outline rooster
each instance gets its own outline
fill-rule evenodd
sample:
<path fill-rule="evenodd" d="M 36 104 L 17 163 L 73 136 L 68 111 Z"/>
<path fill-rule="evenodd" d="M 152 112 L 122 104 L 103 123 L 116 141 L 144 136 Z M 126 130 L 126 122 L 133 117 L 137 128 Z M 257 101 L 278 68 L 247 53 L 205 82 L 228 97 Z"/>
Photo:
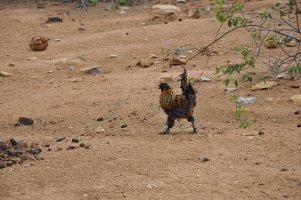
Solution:
<path fill-rule="evenodd" d="M 183 94 L 177 95 L 176 96 L 172 88 L 166 83 L 162 83 L 158 86 L 161 91 L 159 101 L 161 107 L 167 115 L 167 128 L 160 134 L 167 134 L 171 131 L 170 130 L 174 125 L 176 119 L 183 119 L 183 118 L 188 120 L 188 122 L 191 122 L 193 129 L 193 133 L 196 133 L 197 131 L 194 123 L 195 119 L 193 115 L 193 111 L 195 106 L 196 106 L 196 92 L 192 85 L 187 80 L 187 73 L 185 68 L 184 67 L 184 72 L 180 75 L 181 79 L 181 84 L 180 86 Z"/>

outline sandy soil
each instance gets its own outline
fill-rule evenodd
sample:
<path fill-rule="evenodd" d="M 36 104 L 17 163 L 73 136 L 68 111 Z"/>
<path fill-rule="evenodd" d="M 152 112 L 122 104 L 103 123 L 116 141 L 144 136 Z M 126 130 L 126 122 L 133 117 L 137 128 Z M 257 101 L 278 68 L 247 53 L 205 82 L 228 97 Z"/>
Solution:
<path fill-rule="evenodd" d="M 42 160 L 0 169 L 0 200 L 31 199 L 167 199 L 301 199 L 301 129 L 296 126 L 301 120 L 301 116 L 293 113 L 301 108 L 289 101 L 289 97 L 301 92 L 301 88 L 291 89 L 290 85 L 301 85 L 301 81 L 279 80 L 277 86 L 271 89 L 262 91 L 250 91 L 251 83 L 242 83 L 236 93 L 244 96 L 251 95 L 257 98 L 256 104 L 246 106 L 250 111 L 249 118 L 257 121 L 246 129 L 238 129 L 239 123 L 235 116 L 235 106 L 230 99 L 230 93 L 224 91 L 223 76 L 214 74 L 216 65 L 225 63 L 228 59 L 234 62 L 238 57 L 230 47 L 248 40 L 248 36 L 243 30 L 229 36 L 216 45 L 216 51 L 225 53 L 211 57 L 206 67 L 207 56 L 199 56 L 187 64 L 189 77 L 209 76 L 213 81 L 206 83 L 196 83 L 198 105 L 195 110 L 196 124 L 198 128 L 198 134 L 190 134 L 191 130 L 190 124 L 183 120 L 176 123 L 170 135 L 161 135 L 157 134 L 164 128 L 166 117 L 158 104 L 159 91 L 157 87 L 161 77 L 172 74 L 174 78 L 182 71 L 180 67 L 169 68 L 168 63 L 161 60 L 166 56 L 165 52 L 185 44 L 193 44 L 200 47 L 211 42 L 219 26 L 212 18 L 212 14 L 201 13 L 202 19 L 188 19 L 183 15 L 189 7 L 198 6 L 204 8 L 214 1 L 196 1 L 178 6 L 184 11 L 180 16 L 183 20 L 169 21 L 166 25 L 164 20 L 152 21 L 151 5 L 158 2 L 153 1 L 125 10 L 126 14 L 120 14 L 120 10 L 106 11 L 105 4 L 99 4 L 85 12 L 73 8 L 73 4 L 45 3 L 45 9 L 37 9 L 36 3 L 19 4 L 0 3 L 0 69 L 13 74 L 13 77 L 0 78 L 0 140 L 17 139 L 42 144 L 49 144 L 51 149 L 43 148 Z M 30 51 L 29 44 L 31 37 L 46 34 L 50 39 L 48 49 L 40 52 Z M 85 60 L 79 63 L 74 63 L 72 69 L 67 65 L 54 64 L 51 60 L 81 55 Z M 150 53 L 158 55 L 156 64 L 148 68 L 142 68 L 135 65 L 141 57 L 149 57 Z M 251 1 L 246 4 L 249 11 L 263 9 L 274 1 Z M 99 76 L 81 73 L 80 68 L 98 65 L 104 69 Z M 79 148 L 72 150 L 66 150 L 74 137 L 91 146 L 89 149 Z M 30 117 L 36 121 L 33 126 L 14 126 L 20 116 Z M 61 17 L 64 22 L 45 25 L 46 18 L 55 16 Z M 105 132 L 95 133 L 100 126 Z M 60 137 L 68 138 L 60 142 L 55 141 Z M 259 66 L 257 70 L 261 72 L 268 72 Z M 267 102 L 265 98 L 274 98 L 273 102 Z M 117 58 L 110 58 L 110 54 L 117 54 Z M 173 87 L 179 87 L 179 82 L 174 82 Z M 79 31 L 78 27 L 83 27 L 86 31 Z M 37 60 L 27 60 L 35 56 Z M 259 136 L 259 130 L 265 134 Z M 207 163 L 202 160 L 209 157 Z M 104 121 L 96 121 L 101 117 Z"/>

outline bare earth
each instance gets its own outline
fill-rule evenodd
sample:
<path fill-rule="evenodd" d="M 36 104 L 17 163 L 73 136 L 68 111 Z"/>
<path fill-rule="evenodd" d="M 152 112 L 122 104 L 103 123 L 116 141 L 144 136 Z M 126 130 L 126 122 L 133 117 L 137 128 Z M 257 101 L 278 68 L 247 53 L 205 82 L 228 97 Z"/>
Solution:
<path fill-rule="evenodd" d="M 190 134 L 192 127 L 184 120 L 177 122 L 170 135 L 159 135 L 165 124 L 166 116 L 159 106 L 158 101 L 160 77 L 172 74 L 174 78 L 183 70 L 179 67 L 169 68 L 168 62 L 162 60 L 169 48 L 171 53 L 175 48 L 185 44 L 193 44 L 201 48 L 213 40 L 219 26 L 212 18 L 212 13 L 201 13 L 201 19 L 188 19 L 185 15 L 186 9 L 196 6 L 204 7 L 215 1 L 197 2 L 177 5 L 182 9 L 182 21 L 169 21 L 166 25 L 164 20 L 152 21 L 151 6 L 154 2 L 144 4 L 125 10 L 126 14 L 120 14 L 120 10 L 106 11 L 105 4 L 101 3 L 85 12 L 73 8 L 73 4 L 45 3 L 45 9 L 37 9 L 35 4 L 0 4 L 0 70 L 12 73 L 13 77 L 0 78 L 0 140 L 4 141 L 13 138 L 18 140 L 50 145 L 51 151 L 43 147 L 42 160 L 0 169 L 0 200 L 29 199 L 62 199 L 67 200 L 84 199 L 272 199 L 301 199 L 301 129 L 296 126 L 301 120 L 301 116 L 293 113 L 301 108 L 289 101 L 290 96 L 301 93 L 301 88 L 293 89 L 291 85 L 301 85 L 301 80 L 279 80 L 277 86 L 269 90 L 251 91 L 251 83 L 242 83 L 236 93 L 245 96 L 249 95 L 257 98 L 256 104 L 246 105 L 250 112 L 250 119 L 257 119 L 248 129 L 238 128 L 239 123 L 235 116 L 235 105 L 230 99 L 230 92 L 224 92 L 223 75 L 214 74 L 216 65 L 223 64 L 228 60 L 234 62 L 239 58 L 230 47 L 248 40 L 249 35 L 243 31 L 236 32 L 217 44 L 215 50 L 224 54 L 213 55 L 206 66 L 208 56 L 199 56 L 187 64 L 188 75 L 192 77 L 207 76 L 213 80 L 207 83 L 196 83 L 198 105 L 195 110 L 196 124 L 198 128 L 198 134 Z M 32 36 L 46 35 L 51 39 L 47 50 L 39 52 L 30 50 L 29 43 Z M 142 68 L 135 65 L 141 57 L 149 57 L 150 53 L 158 55 L 156 64 L 148 68 Z M 67 65 L 54 64 L 51 60 L 81 55 L 85 60 L 72 64 L 72 69 Z M 265 8 L 275 1 L 248 1 L 247 8 L 250 12 Z M 66 150 L 74 137 L 91 146 L 89 149 L 79 148 L 72 150 Z M 80 72 L 80 68 L 98 65 L 104 70 L 97 76 Z M 32 117 L 35 122 L 33 126 L 14 126 L 20 116 Z M 63 19 L 63 23 L 44 24 L 48 17 L 58 16 Z M 258 66 L 256 70 L 268 74 L 268 69 L 263 69 Z M 106 131 L 96 134 L 97 127 L 102 127 Z M 67 137 L 61 143 L 55 140 L 60 137 Z M 173 87 L 179 87 L 179 82 L 173 82 Z M 110 58 L 110 54 L 116 54 L 118 58 Z M 79 31 L 78 27 L 83 27 L 86 31 Z M 275 98 L 267 103 L 266 98 Z M 37 60 L 27 60 L 35 56 Z M 203 158 L 211 159 L 204 163 Z M 259 136 L 259 130 L 265 134 Z M 97 121 L 101 117 L 105 120 Z M 78 147 L 79 143 L 72 143 Z"/>

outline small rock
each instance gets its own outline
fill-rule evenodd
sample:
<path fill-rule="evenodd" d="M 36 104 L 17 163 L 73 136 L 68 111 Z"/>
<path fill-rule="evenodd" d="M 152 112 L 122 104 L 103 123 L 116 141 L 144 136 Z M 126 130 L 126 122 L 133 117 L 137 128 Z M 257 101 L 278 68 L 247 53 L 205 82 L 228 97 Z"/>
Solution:
<path fill-rule="evenodd" d="M 176 3 L 186 3 L 186 0 L 176 0 Z"/>
<path fill-rule="evenodd" d="M 283 196 L 285 198 L 289 198 L 289 194 L 288 193 L 284 193 Z"/>
<path fill-rule="evenodd" d="M 96 133 L 101 133 L 105 132 L 105 129 L 101 127 L 99 127 L 96 129 Z"/>
<path fill-rule="evenodd" d="M 9 63 L 9 66 L 14 67 L 16 65 L 13 63 Z"/>
<path fill-rule="evenodd" d="M 54 39 L 54 41 L 58 42 L 62 40 L 60 39 Z"/>
<path fill-rule="evenodd" d="M 18 122 L 21 124 L 26 125 L 30 125 L 34 124 L 34 122 L 31 118 L 25 117 L 19 117 Z"/>
<path fill-rule="evenodd" d="M 76 147 L 72 145 L 71 145 L 67 147 L 67 150 L 71 150 L 76 149 Z"/>
<path fill-rule="evenodd" d="M 295 96 L 291 96 L 290 99 L 290 100 L 296 104 L 297 105 L 301 106 L 301 95 L 293 95 Z"/>
<path fill-rule="evenodd" d="M 286 168 L 281 168 L 281 171 L 284 172 L 288 171 L 288 169 Z"/>
<path fill-rule="evenodd" d="M 135 65 L 145 68 L 147 68 L 154 64 L 154 62 L 151 62 L 149 58 L 141 58 L 137 64 Z"/>
<path fill-rule="evenodd" d="M 301 123 L 300 123 L 296 126 L 299 128 L 301 128 Z"/>
<path fill-rule="evenodd" d="M 94 65 L 96 66 L 82 68 L 80 71 L 85 73 L 94 74 L 98 74 L 102 71 L 100 67 L 98 65 Z"/>
<path fill-rule="evenodd" d="M 48 17 L 47 21 L 46 22 L 46 23 L 50 23 L 63 22 L 63 19 L 58 17 Z"/>
<path fill-rule="evenodd" d="M 175 65 L 182 65 L 186 63 L 186 61 L 187 60 L 183 59 L 177 57 L 174 57 L 170 62 L 169 64 L 170 66 Z"/>
<path fill-rule="evenodd" d="M 99 117 L 98 119 L 97 117 L 97 121 L 103 121 L 105 119 L 103 117 Z"/>
<path fill-rule="evenodd" d="M 84 143 L 82 143 L 78 146 L 82 148 L 86 146 Z"/>
<path fill-rule="evenodd" d="M 293 113 L 296 115 L 300 114 L 300 110 L 298 110 Z"/>
<path fill-rule="evenodd" d="M 11 145 L 13 146 L 17 146 L 18 144 L 15 139 L 11 138 L 10 141 Z"/>
<path fill-rule="evenodd" d="M 120 126 L 122 127 L 120 128 L 125 128 L 129 125 L 124 124 Z"/>
<path fill-rule="evenodd" d="M 117 58 L 117 55 L 116 54 L 112 54 L 111 53 L 110 58 Z"/>
<path fill-rule="evenodd" d="M 199 9 L 195 8 L 193 8 L 189 10 L 188 13 L 188 18 L 199 19 L 200 17 L 200 13 Z"/>
<path fill-rule="evenodd" d="M 49 148 L 48 147 L 47 151 L 51 151 L 53 149 Z"/>
<path fill-rule="evenodd" d="M 154 54 L 150 54 L 149 58 L 152 59 L 158 58 L 158 56 Z"/>
<path fill-rule="evenodd" d="M 294 89 L 297 89 L 301 87 L 298 85 L 291 85 L 290 87 Z"/>
<path fill-rule="evenodd" d="M 259 131 L 258 135 L 259 134 L 260 135 L 264 135 L 264 132 L 263 131 Z"/>
<path fill-rule="evenodd" d="M 225 88 L 225 91 L 232 92 L 236 91 L 238 88 Z"/>
<path fill-rule="evenodd" d="M 59 137 L 61 138 L 57 138 L 56 141 L 59 142 L 60 142 L 66 139 L 66 137 Z"/>
<path fill-rule="evenodd" d="M 255 103 L 256 99 L 255 97 L 238 97 L 237 102 L 238 103 L 250 104 Z"/>
<path fill-rule="evenodd" d="M 4 71 L 0 71 L 0 77 L 11 77 L 14 75 L 12 74 Z"/>
<path fill-rule="evenodd" d="M 74 143 L 79 143 L 79 139 L 73 138 L 72 141 Z"/>
<path fill-rule="evenodd" d="M 61 151 L 63 149 L 60 147 L 56 149 L 58 150 L 56 151 Z"/>
<path fill-rule="evenodd" d="M 27 59 L 29 60 L 37 60 L 37 57 L 31 57 L 29 58 Z"/>
<path fill-rule="evenodd" d="M 167 5 L 169 4 L 164 5 L 156 4 L 158 5 L 154 5 L 152 6 L 153 12 L 153 14 L 168 15 L 166 16 L 178 13 L 182 10 L 177 7 L 173 5 Z"/>
<path fill-rule="evenodd" d="M 90 148 L 90 145 L 87 145 L 83 148 L 88 149 Z"/>
<path fill-rule="evenodd" d="M 80 28 L 79 26 L 78 31 L 85 31 L 85 28 L 81 27 Z"/>
<path fill-rule="evenodd" d="M 50 147 L 50 144 L 45 144 L 42 146 L 46 147 Z"/>
<path fill-rule="evenodd" d="M 202 162 L 206 162 L 210 161 L 210 159 L 205 157 L 203 159 L 202 157 Z"/>
<path fill-rule="evenodd" d="M 262 82 L 261 82 L 257 84 L 251 88 L 252 91 L 261 90 L 263 90 L 271 88 L 277 85 L 277 82 L 271 81 L 264 81 Z"/>
<path fill-rule="evenodd" d="M 49 38 L 44 36 L 37 36 L 39 37 L 34 37 L 32 38 L 30 43 L 29 45 L 32 50 L 37 51 L 41 51 L 45 50 L 48 46 L 48 44 Z"/>
<path fill-rule="evenodd" d="M 282 79 L 286 77 L 287 76 L 287 72 L 282 72 L 284 73 L 280 73 L 275 77 L 278 79 Z"/>
<path fill-rule="evenodd" d="M 210 82 L 211 80 L 211 78 L 207 77 L 200 77 L 200 81 L 203 82 Z"/>
<path fill-rule="evenodd" d="M 288 47 L 296 47 L 297 45 L 297 41 L 294 39 L 292 39 L 292 40 L 284 44 Z"/>

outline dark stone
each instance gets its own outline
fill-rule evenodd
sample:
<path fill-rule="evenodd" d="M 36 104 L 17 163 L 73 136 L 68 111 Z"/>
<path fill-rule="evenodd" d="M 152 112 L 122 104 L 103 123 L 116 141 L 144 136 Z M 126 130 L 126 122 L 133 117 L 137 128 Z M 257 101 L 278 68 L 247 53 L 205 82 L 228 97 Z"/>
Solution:
<path fill-rule="evenodd" d="M 60 137 L 62 138 L 57 138 L 56 141 L 59 142 L 60 142 L 66 139 L 66 137 Z"/>
<path fill-rule="evenodd" d="M 259 131 L 258 135 L 259 134 L 260 135 L 264 135 L 264 132 L 263 131 Z"/>
<path fill-rule="evenodd" d="M 78 143 L 79 141 L 79 139 L 73 138 L 72 141 L 74 143 Z"/>
<path fill-rule="evenodd" d="M 300 122 L 297 126 L 297 127 L 301 128 L 301 124 Z"/>
<path fill-rule="evenodd" d="M 67 147 L 67 150 L 71 150 L 76 149 L 76 147 L 72 145 L 71 145 Z"/>
<path fill-rule="evenodd" d="M 285 172 L 289 170 L 287 168 L 283 168 L 282 167 L 281 171 Z"/>
<path fill-rule="evenodd" d="M 90 148 L 90 145 L 87 145 L 83 148 L 88 149 Z"/>
<path fill-rule="evenodd" d="M 205 157 L 202 159 L 202 162 L 206 162 L 210 161 L 210 159 Z"/>
<path fill-rule="evenodd" d="M 58 17 L 49 17 L 47 21 L 46 22 L 46 23 L 50 23 L 63 22 L 63 19 L 62 19 Z"/>
<path fill-rule="evenodd" d="M 97 117 L 97 121 L 103 121 L 105 119 L 103 117 L 99 117 L 98 119 Z"/>
<path fill-rule="evenodd" d="M 30 125 L 34 124 L 34 122 L 31 118 L 25 117 L 19 117 L 18 123 L 19 122 L 21 124 L 26 125 Z"/>
<path fill-rule="evenodd" d="M 293 113 L 296 115 L 300 114 L 300 110 L 298 110 Z"/>
<path fill-rule="evenodd" d="M 10 141 L 12 146 L 17 146 L 18 144 L 15 139 L 11 138 Z"/>
<path fill-rule="evenodd" d="M 46 147 L 50 147 L 50 144 L 45 144 L 42 146 Z"/>
<path fill-rule="evenodd" d="M 83 143 L 82 142 L 79 146 L 83 148 L 84 146 L 85 148 L 85 144 Z"/>
<path fill-rule="evenodd" d="M 125 128 L 129 126 L 125 124 L 124 124 L 120 126 L 122 127 L 120 128 Z"/>

